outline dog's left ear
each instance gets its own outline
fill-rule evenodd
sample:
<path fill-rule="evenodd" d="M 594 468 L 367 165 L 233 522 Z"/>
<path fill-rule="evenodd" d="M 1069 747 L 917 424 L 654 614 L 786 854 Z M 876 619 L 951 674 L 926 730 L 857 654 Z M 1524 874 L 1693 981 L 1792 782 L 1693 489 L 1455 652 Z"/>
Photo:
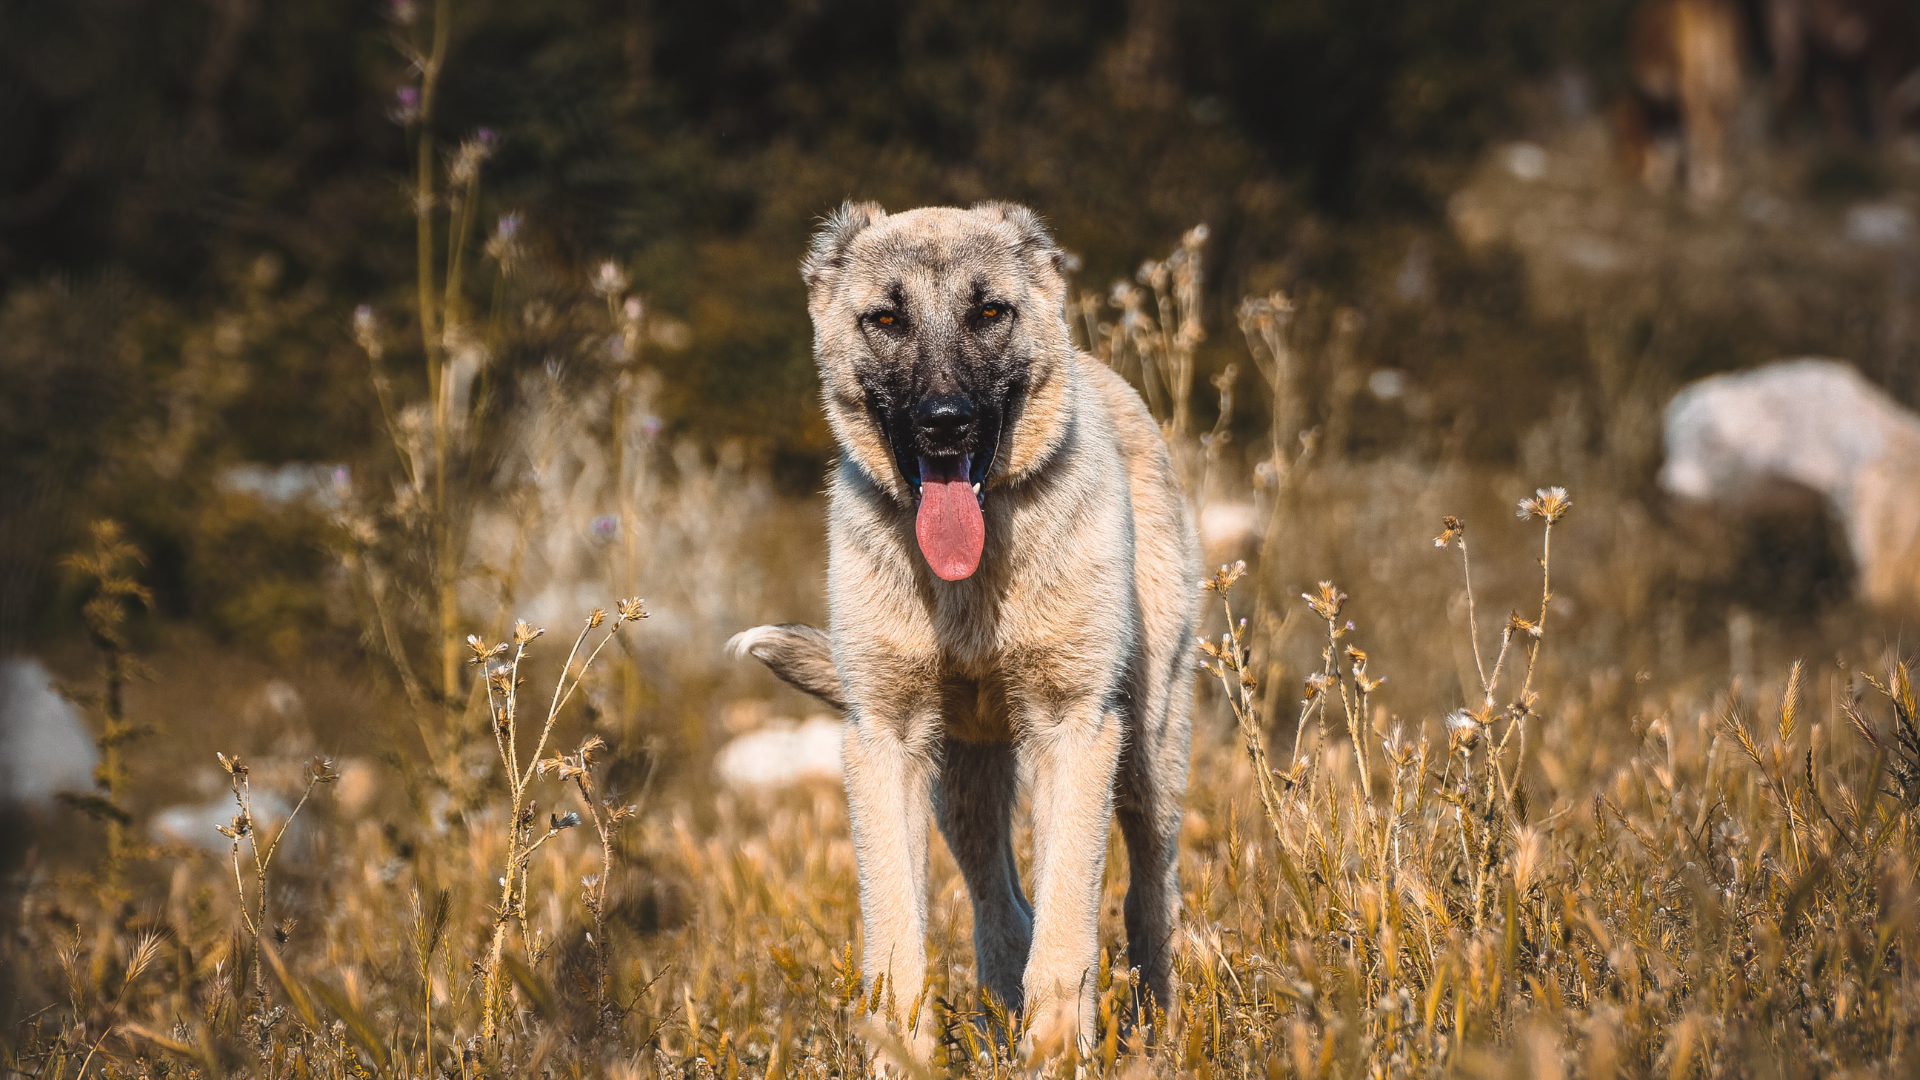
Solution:
<path fill-rule="evenodd" d="M 1045 267 L 1057 275 L 1064 275 L 1066 267 L 1066 255 L 1056 245 L 1039 215 L 1028 207 L 1007 202 L 992 201 L 977 204 L 971 209 L 995 215 L 1018 229 L 1021 239 L 1017 253 L 1036 265 Z"/>

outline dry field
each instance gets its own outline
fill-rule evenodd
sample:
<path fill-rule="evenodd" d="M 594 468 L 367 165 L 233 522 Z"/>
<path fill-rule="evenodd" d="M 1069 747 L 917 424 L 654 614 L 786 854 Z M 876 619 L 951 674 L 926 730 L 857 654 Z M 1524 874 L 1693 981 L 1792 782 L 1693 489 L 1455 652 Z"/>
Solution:
<path fill-rule="evenodd" d="M 1913 808 L 1920 799 L 1920 730 L 1906 667 L 1812 661 L 1740 688 L 1706 673 L 1595 663 L 1606 634 L 1557 597 L 1540 608 L 1547 580 L 1475 565 L 1476 643 L 1461 573 L 1486 532 L 1555 540 L 1552 573 L 1577 579 L 1583 529 L 1617 507 L 1533 495 L 1528 522 L 1496 514 L 1400 536 L 1439 604 L 1388 583 L 1262 604 L 1254 581 L 1230 569 L 1210 582 L 1223 625 L 1228 603 L 1250 614 L 1239 634 L 1216 638 L 1196 738 L 1182 868 L 1184 905 L 1178 1009 L 1143 1017 L 1126 971 L 1102 967 L 1100 1039 L 1082 1065 L 1100 1072 L 1301 1076 L 1507 1071 L 1537 1075 L 1896 1075 L 1910 1070 L 1917 990 L 1908 960 L 1920 937 Z M 830 784 L 760 795 L 717 792 L 697 776 L 644 781 L 677 763 L 634 753 L 616 711 L 583 704 L 639 675 L 615 645 L 553 692 L 569 633 L 504 644 L 550 661 L 515 688 L 510 664 L 493 682 L 518 744 L 488 739 L 482 710 L 433 753 L 338 771 L 277 757 L 220 761 L 239 799 L 230 856 L 125 845 L 97 866 L 41 873 L 27 884 L 14 930 L 16 985 L 34 1005 L 6 1039 L 7 1066 L 23 1075 L 846 1075 L 862 1074 L 889 1039 L 859 991 L 857 889 L 843 798 Z M 933 1074 L 1000 1075 L 1037 1067 L 1007 1050 L 1010 1019 L 973 991 L 968 904 L 955 866 L 935 844 L 931 975 L 924 1002 L 943 1034 Z M 615 609 L 584 634 L 583 656 L 612 638 L 645 655 L 653 627 Z M 1124 852 L 1113 843 L 1102 947 L 1118 954 Z M 270 787 L 295 801 L 311 790 L 289 844 L 253 792 Z M 1440 492 L 1379 491 L 1388 502 L 1444 499 Z M 1427 641 L 1409 661 L 1380 643 Z M 1393 484 L 1382 468 L 1339 485 Z M 374 792 L 345 790 L 370 769 Z"/>
<path fill-rule="evenodd" d="M 639 314 L 611 266 L 592 296 L 550 305 L 529 332 L 624 364 L 586 393 L 530 380 L 483 433 L 463 428 L 462 341 L 450 329 L 425 404 L 387 403 L 398 479 L 376 498 L 362 484 L 329 521 L 343 617 L 363 627 L 367 661 L 260 672 L 181 639 L 134 656 L 123 628 L 142 602 L 135 554 L 109 529 L 72 566 L 94 585 L 87 615 L 105 660 L 84 684 L 102 728 L 104 790 L 34 822 L 39 846 L 9 890 L 9 997 L 0 1064 L 17 1076 L 779 1076 L 1089 1074 L 1230 1076 L 1517 1075 L 1911 1075 L 1918 1060 L 1920 720 L 1910 676 L 1888 627 L 1843 605 L 1781 619 L 1730 612 L 1711 584 L 1728 565 L 1648 491 L 1659 387 L 1619 378 L 1606 439 L 1585 438 L 1564 415 L 1525 418 L 1517 469 L 1475 467 L 1446 430 L 1364 461 L 1321 449 L 1354 408 L 1386 408 L 1351 356 L 1349 314 L 1272 294 L 1239 308 L 1248 352 L 1209 388 L 1199 376 L 1199 234 L 1132 284 L 1075 303 L 1087 345 L 1147 389 L 1212 531 L 1208 642 L 1183 843 L 1178 1001 L 1150 1012 L 1127 971 L 1102 963 L 1094 1046 L 1046 1046 L 974 989 L 969 906 L 952 860 L 934 845 L 929 982 L 915 1002 L 941 1033 L 935 1061 L 905 1065 L 860 984 L 855 866 L 842 795 L 829 783 L 759 793 L 721 789 L 709 777 L 722 735 L 808 706 L 719 649 L 729 633 L 767 619 L 819 619 L 820 505 L 779 499 L 735 454 L 661 445 L 649 425 Z M 155 841 L 145 818 L 218 766 L 209 796 L 227 799 L 212 845 Z M 1123 853 L 1116 837 L 1108 861 L 1103 953 L 1122 956 Z M 1255 446 L 1232 439 L 1232 395 L 1270 397 L 1273 425 Z M 489 439 L 505 447 L 467 475 L 444 454 Z M 377 377 L 388 342 L 370 313 L 357 326 Z M 422 306 L 456 327 L 464 312 L 423 289 Z"/>

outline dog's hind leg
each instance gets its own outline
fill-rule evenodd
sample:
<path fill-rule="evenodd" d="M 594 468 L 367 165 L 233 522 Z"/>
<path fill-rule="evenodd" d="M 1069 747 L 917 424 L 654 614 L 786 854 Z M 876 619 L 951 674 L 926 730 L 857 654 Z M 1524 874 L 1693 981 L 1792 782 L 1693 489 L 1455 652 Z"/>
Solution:
<path fill-rule="evenodd" d="M 966 882 L 973 908 L 978 985 L 998 995 L 1011 1011 L 1019 1011 L 1023 1001 L 1023 978 L 1032 941 L 1033 910 L 1021 887 L 1011 841 L 1011 813 L 1017 790 L 1017 762 L 1010 743 L 984 743 L 947 739 L 942 770 L 934 794 L 935 817 Z"/>
<path fill-rule="evenodd" d="M 1143 982 L 1161 1008 L 1171 1011 L 1172 941 L 1179 905 L 1177 874 L 1178 840 L 1182 812 L 1180 803 L 1185 787 L 1185 747 L 1175 763 L 1171 754 L 1160 756 L 1161 772 L 1178 766 L 1179 775 L 1157 775 L 1147 747 L 1128 745 L 1122 756 L 1115 811 L 1128 851 L 1129 883 L 1124 909 L 1129 963 L 1140 971 Z"/>

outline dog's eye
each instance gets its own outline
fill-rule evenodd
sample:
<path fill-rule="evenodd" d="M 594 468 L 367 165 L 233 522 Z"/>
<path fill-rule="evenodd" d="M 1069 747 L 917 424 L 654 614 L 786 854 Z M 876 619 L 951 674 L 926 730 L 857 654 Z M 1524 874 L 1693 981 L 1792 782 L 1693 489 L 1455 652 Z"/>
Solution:
<path fill-rule="evenodd" d="M 976 323 L 983 324 L 997 322 L 1010 313 L 1009 309 L 1006 305 L 997 303 L 988 303 L 976 309 L 974 315 Z"/>
<path fill-rule="evenodd" d="M 866 316 L 869 322 L 884 329 L 891 330 L 901 329 L 905 323 L 905 317 L 897 311 L 889 310 L 883 310 Z"/>

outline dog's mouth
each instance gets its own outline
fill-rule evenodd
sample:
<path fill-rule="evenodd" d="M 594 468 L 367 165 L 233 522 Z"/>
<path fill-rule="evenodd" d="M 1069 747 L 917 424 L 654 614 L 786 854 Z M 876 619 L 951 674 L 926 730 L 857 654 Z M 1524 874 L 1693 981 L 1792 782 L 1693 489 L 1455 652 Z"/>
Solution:
<path fill-rule="evenodd" d="M 915 535 L 924 558 L 937 576 L 948 581 L 965 580 L 977 571 L 984 551 L 986 483 L 997 453 L 1002 424 L 1002 408 L 957 393 L 928 396 L 888 425 L 898 466 L 916 499 Z"/>
<path fill-rule="evenodd" d="M 962 454 L 956 457 L 918 458 L 919 480 L 915 532 L 921 551 L 935 574 L 948 582 L 969 578 L 978 568 L 984 548 L 984 483 L 973 479 L 973 454 Z"/>

